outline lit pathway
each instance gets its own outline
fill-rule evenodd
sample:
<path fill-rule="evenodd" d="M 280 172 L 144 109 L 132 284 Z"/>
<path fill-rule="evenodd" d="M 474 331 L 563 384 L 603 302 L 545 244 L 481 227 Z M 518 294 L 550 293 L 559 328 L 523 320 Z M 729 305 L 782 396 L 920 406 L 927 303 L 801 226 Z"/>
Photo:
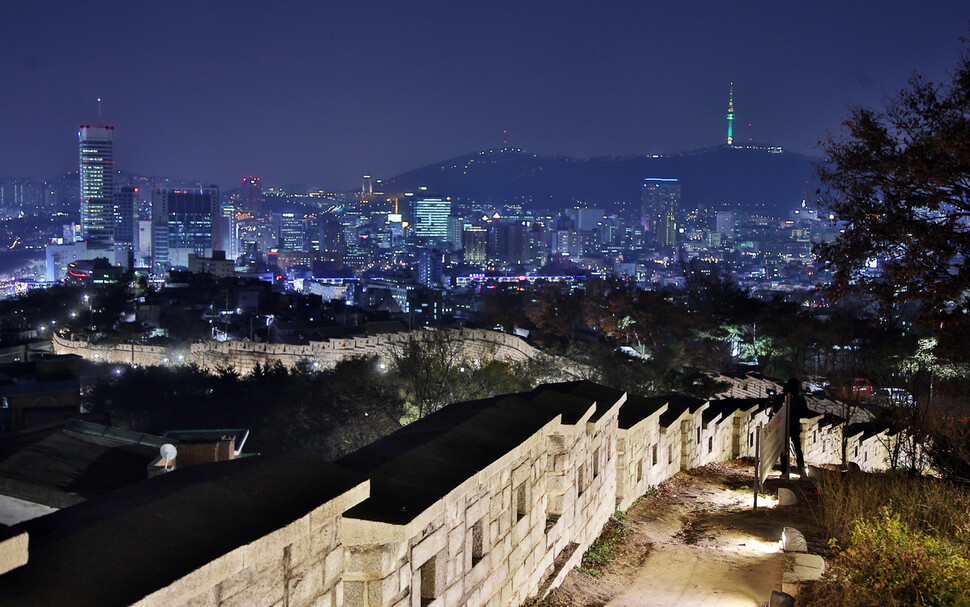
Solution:
<path fill-rule="evenodd" d="M 709 486 L 692 488 L 689 502 L 674 505 L 674 510 L 665 516 L 640 522 L 636 532 L 645 534 L 653 543 L 651 551 L 632 584 L 607 603 L 607 607 L 724 607 L 759 606 L 767 603 L 772 590 L 781 588 L 784 555 L 778 551 L 778 543 L 772 539 L 773 530 L 754 518 L 754 533 L 738 529 L 750 508 L 751 495 L 730 489 Z"/>

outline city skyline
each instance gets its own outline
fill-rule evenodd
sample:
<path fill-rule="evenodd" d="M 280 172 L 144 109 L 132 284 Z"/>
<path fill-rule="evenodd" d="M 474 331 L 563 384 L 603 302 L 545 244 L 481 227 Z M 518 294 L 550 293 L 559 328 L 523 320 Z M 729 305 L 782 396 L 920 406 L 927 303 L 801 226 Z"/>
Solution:
<path fill-rule="evenodd" d="M 303 183 L 341 190 L 359 188 L 361 175 L 388 176 L 476 150 L 511 146 L 537 153 L 583 157 L 676 152 L 723 143 L 729 86 L 733 82 L 735 142 L 752 139 L 811 154 L 816 140 L 837 129 L 851 104 L 875 106 L 917 71 L 939 82 L 955 64 L 970 15 L 965 3 L 939 2 L 930 7 L 876 3 L 841 5 L 748 3 L 736 8 L 705 2 L 677 8 L 624 3 L 603 7 L 581 3 L 492 4 L 486 7 L 432 3 L 417 9 L 400 5 L 260 7 L 249 3 L 157 6 L 57 5 L 8 6 L 1 10 L 8 32 L 0 42 L 0 68 L 13 85 L 0 104 L 8 122 L 8 144 L 0 146 L 0 164 L 5 177 L 51 178 L 73 168 L 71 133 L 81 124 L 97 122 L 101 97 L 104 122 L 117 127 L 115 156 L 121 167 L 139 174 L 170 175 L 235 188 L 244 175 L 261 175 L 267 184 Z M 99 36 L 90 36 L 84 22 L 99 22 Z"/>

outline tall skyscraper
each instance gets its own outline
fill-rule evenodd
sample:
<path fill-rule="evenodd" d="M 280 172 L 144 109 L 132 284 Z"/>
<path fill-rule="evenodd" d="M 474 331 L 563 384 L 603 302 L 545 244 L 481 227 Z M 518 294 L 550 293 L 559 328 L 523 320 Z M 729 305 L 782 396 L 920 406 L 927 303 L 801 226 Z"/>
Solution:
<path fill-rule="evenodd" d="M 107 250 L 113 247 L 115 222 L 114 189 L 113 126 L 101 126 L 81 125 L 78 132 L 79 147 L 80 214 L 83 237 L 88 241 L 88 249 Z"/>
<path fill-rule="evenodd" d="M 646 178 L 643 185 L 641 215 L 646 240 L 661 248 L 671 247 L 676 244 L 676 214 L 679 210 L 681 189 L 678 179 L 662 178 Z"/>
<path fill-rule="evenodd" d="M 733 145 L 733 123 L 735 118 L 734 114 L 733 99 L 733 82 L 731 82 L 729 92 L 729 102 L 727 116 L 728 127 L 726 143 L 729 147 Z"/>
<path fill-rule="evenodd" d="M 448 237 L 448 219 L 451 214 L 451 198 L 444 199 L 440 198 L 421 198 L 412 201 L 412 214 L 415 222 L 413 230 L 413 235 L 418 238 L 438 243 L 445 242 Z"/>
<path fill-rule="evenodd" d="M 152 256 L 153 268 L 156 272 L 175 266 L 188 266 L 188 256 L 190 252 L 200 257 L 212 257 L 214 228 L 218 223 L 220 209 L 218 188 L 212 186 L 195 190 L 183 190 L 156 188 L 152 199 Z"/>

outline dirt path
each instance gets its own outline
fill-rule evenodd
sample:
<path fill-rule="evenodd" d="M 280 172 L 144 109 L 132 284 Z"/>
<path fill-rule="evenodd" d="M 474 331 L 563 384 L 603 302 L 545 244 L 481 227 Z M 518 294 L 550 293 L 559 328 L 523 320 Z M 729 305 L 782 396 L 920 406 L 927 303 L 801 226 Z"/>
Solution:
<path fill-rule="evenodd" d="M 627 512 L 625 522 L 629 533 L 615 560 L 599 578 L 576 571 L 570 573 L 563 584 L 542 602 L 540 606 L 625 607 L 761 606 L 767 603 L 772 590 L 780 588 L 785 559 L 778 546 L 781 528 L 788 523 L 803 529 L 813 519 L 806 506 L 773 509 L 761 508 L 757 514 L 751 512 L 751 469 L 732 463 L 679 474 L 663 485 L 659 494 L 646 497 Z"/>

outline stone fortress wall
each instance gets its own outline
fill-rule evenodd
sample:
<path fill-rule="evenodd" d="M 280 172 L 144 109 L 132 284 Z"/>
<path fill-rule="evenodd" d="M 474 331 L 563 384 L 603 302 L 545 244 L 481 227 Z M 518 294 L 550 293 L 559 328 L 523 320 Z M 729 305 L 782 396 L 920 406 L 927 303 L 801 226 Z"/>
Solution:
<path fill-rule="evenodd" d="M 746 391 L 782 386 L 768 380 L 734 381 L 726 396 L 706 401 L 669 397 L 641 399 L 584 381 L 542 386 L 523 400 L 496 414 L 515 422 L 516 412 L 549 400 L 551 392 L 567 399 L 581 395 L 589 407 L 574 420 L 560 413 L 508 451 L 456 485 L 428 507 L 400 522 L 374 514 L 374 508 L 390 507 L 395 493 L 381 490 L 381 471 L 372 473 L 370 498 L 345 511 L 333 524 L 343 556 L 341 562 L 318 558 L 327 606 L 390 607 L 515 606 L 556 587 L 578 562 L 615 509 L 627 509 L 636 498 L 681 470 L 754 455 L 756 428 L 769 419 L 770 409 L 763 399 L 749 396 Z M 841 464 L 838 446 L 843 425 L 822 414 L 802 420 L 805 458 L 815 464 Z M 886 433 L 858 432 L 848 438 L 848 459 L 866 471 L 885 467 L 888 461 Z M 423 470 L 413 472 L 423 490 L 434 486 L 436 470 L 450 464 L 422 455 L 405 456 L 406 466 L 423 460 Z M 180 604 L 189 605 L 226 605 L 208 588 Z M 624 407 L 640 407 L 635 414 L 623 416 Z M 809 398 L 809 406 L 822 409 L 819 399 Z M 171 599 L 174 595 L 163 588 L 157 594 Z M 291 600 L 290 605 L 321 604 Z"/>
<path fill-rule="evenodd" d="M 364 607 L 506 607 L 518 605 L 557 586 L 580 559 L 615 510 L 628 508 L 640 495 L 682 470 L 754 455 L 757 427 L 769 421 L 768 389 L 780 394 L 782 385 L 766 378 L 721 376 L 729 387 L 717 398 L 705 401 L 680 395 L 643 398 L 584 381 L 541 385 L 533 391 L 449 406 L 337 462 L 368 480 L 365 488 L 319 506 L 315 513 L 219 558 L 146 596 L 139 604 L 210 606 L 248 603 Z M 816 464 L 840 464 L 843 433 L 847 433 L 848 460 L 866 471 L 888 467 L 890 445 L 900 436 L 866 424 L 846 424 L 829 413 L 837 404 L 833 399 L 808 397 L 809 408 L 820 413 L 802 420 L 801 438 L 806 461 Z M 307 358 L 326 366 L 352 354 L 381 355 L 401 339 L 400 335 L 330 341 L 303 347 L 232 343 L 194 345 L 190 355 L 240 366 L 274 357 L 289 365 Z M 469 351 L 521 360 L 536 353 L 519 338 L 491 332 L 462 330 Z M 129 345 L 102 350 L 63 340 L 54 344 L 58 352 L 82 350 L 123 364 L 126 355 L 144 365 L 173 355 L 173 351 Z"/>
<path fill-rule="evenodd" d="M 340 605 L 343 588 L 340 575 L 343 567 L 343 549 L 338 540 L 342 513 L 367 496 L 368 486 L 364 483 L 325 503 L 292 523 L 249 544 L 242 546 L 134 603 L 138 607 L 166 607 L 174 605 L 219 605 L 223 606 L 268 605 Z"/>
<path fill-rule="evenodd" d="M 374 356 L 387 359 L 393 350 L 412 337 L 427 337 L 432 333 L 426 329 L 417 331 L 392 333 L 366 337 L 338 338 L 301 345 L 274 344 L 240 341 L 183 343 L 164 347 L 138 344 L 94 344 L 84 341 L 67 339 L 57 335 L 53 336 L 53 349 L 56 354 L 75 354 L 89 360 L 113 364 L 148 366 L 194 363 L 204 370 L 213 371 L 220 367 L 232 367 L 242 375 L 248 375 L 256 364 L 271 365 L 278 361 L 290 369 L 303 360 L 320 369 L 331 368 L 341 361 L 356 356 Z M 448 337 L 460 343 L 466 358 L 477 361 L 491 356 L 499 360 L 523 361 L 549 356 L 517 336 L 495 331 L 478 329 L 452 329 L 444 331 Z M 559 361 L 559 367 L 570 367 L 569 361 Z"/>

